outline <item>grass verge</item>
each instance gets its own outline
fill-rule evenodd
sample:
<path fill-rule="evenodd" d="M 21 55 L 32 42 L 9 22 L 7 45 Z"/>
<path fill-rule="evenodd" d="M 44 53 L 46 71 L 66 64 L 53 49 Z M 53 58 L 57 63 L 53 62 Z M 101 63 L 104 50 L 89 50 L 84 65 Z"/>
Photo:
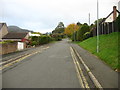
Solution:
<path fill-rule="evenodd" d="M 120 66 L 118 62 L 118 55 L 119 57 L 118 52 L 118 36 L 120 36 L 120 32 L 115 32 L 110 34 L 104 35 L 100 35 L 99 38 L 99 51 L 97 54 L 96 49 L 97 44 L 96 43 L 97 39 L 96 37 L 92 37 L 88 39 L 81 42 L 75 42 L 83 48 L 89 51 L 93 54 L 97 56 L 107 64 L 115 70 L 118 69 L 116 70 L 120 70 Z"/>

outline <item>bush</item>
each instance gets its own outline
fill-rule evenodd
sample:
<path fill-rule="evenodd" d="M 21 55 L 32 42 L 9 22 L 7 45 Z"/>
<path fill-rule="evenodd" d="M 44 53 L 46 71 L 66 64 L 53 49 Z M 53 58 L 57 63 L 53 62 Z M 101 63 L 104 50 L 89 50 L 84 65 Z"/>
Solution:
<path fill-rule="evenodd" d="M 86 32 L 84 35 L 85 39 L 89 38 L 91 33 L 92 32 Z"/>
<path fill-rule="evenodd" d="M 77 31 L 73 33 L 71 38 L 73 42 L 74 41 L 77 41 Z"/>
<path fill-rule="evenodd" d="M 9 43 L 13 43 L 16 42 L 11 40 L 7 40 L 3 42 Z"/>
<path fill-rule="evenodd" d="M 37 41 L 38 43 L 39 37 L 37 36 L 31 36 L 30 39 L 31 37 L 31 41 Z"/>
<path fill-rule="evenodd" d="M 37 37 L 39 36 L 34 36 L 30 37 L 31 39 L 31 43 L 29 44 L 33 46 L 34 45 L 40 45 L 50 43 L 48 42 L 53 41 L 53 38 L 49 37 L 51 36 L 45 35 L 40 35 L 42 36 Z"/>
<path fill-rule="evenodd" d="M 39 37 L 39 44 L 46 44 L 50 42 L 51 40 L 52 42 L 52 38 L 49 36 L 43 35 Z"/>
<path fill-rule="evenodd" d="M 120 15 L 119 15 L 116 20 L 115 23 L 117 24 L 114 26 L 118 27 L 118 32 L 120 32 Z"/>
<path fill-rule="evenodd" d="M 77 32 L 77 41 L 82 41 L 87 38 L 86 37 L 84 34 L 85 34 L 85 33 L 90 31 L 90 29 L 88 25 L 82 25 L 82 26 Z"/>
<path fill-rule="evenodd" d="M 31 44 L 32 46 L 36 45 L 35 46 L 39 43 L 36 41 L 32 41 Z"/>
<path fill-rule="evenodd" d="M 63 37 L 63 35 L 59 34 L 53 34 L 52 37 L 52 39 L 53 37 L 55 41 L 61 41 Z"/>
<path fill-rule="evenodd" d="M 56 40 L 54 41 L 61 41 L 63 39 L 58 37 L 54 39 Z"/>

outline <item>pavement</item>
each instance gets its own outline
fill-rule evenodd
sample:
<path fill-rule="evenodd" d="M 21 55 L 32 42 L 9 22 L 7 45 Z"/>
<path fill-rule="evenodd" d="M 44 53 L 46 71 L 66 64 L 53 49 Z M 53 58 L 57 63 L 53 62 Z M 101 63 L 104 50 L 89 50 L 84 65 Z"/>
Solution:
<path fill-rule="evenodd" d="M 110 67 L 97 57 L 92 54 L 86 50 L 75 44 L 71 44 L 71 46 L 73 46 L 78 52 L 80 56 L 81 56 L 85 63 L 89 68 L 94 75 L 100 83 L 101 84 L 103 88 L 118 88 L 118 80 L 119 78 L 118 77 L 119 73 L 111 69 Z"/>

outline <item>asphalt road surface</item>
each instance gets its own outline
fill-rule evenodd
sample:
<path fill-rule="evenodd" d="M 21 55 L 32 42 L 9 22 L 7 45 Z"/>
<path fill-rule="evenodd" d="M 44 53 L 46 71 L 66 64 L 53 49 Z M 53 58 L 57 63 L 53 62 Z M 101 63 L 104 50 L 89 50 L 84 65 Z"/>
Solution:
<path fill-rule="evenodd" d="M 81 87 L 78 79 L 74 63 L 73 62 L 70 51 L 70 45 L 68 44 L 66 38 L 65 40 L 58 42 L 49 46 L 51 47 L 41 52 L 31 56 L 24 59 L 24 62 L 21 63 L 15 67 L 7 71 L 2 74 L 2 84 L 3 88 L 79 88 Z"/>

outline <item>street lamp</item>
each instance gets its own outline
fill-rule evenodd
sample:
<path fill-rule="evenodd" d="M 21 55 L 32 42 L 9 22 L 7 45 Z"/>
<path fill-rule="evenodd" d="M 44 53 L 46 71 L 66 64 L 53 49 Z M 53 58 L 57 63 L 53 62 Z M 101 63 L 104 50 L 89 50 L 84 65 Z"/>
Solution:
<path fill-rule="evenodd" d="M 97 54 L 99 51 L 99 19 L 98 21 L 99 17 L 99 4 L 98 0 L 97 1 Z"/>

